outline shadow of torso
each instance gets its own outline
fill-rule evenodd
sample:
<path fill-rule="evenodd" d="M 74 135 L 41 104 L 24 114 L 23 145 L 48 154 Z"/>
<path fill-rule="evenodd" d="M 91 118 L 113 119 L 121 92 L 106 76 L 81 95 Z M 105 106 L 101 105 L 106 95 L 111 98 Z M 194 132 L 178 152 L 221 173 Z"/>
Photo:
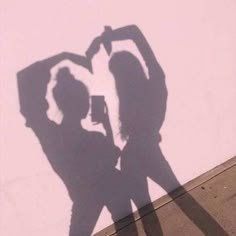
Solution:
<path fill-rule="evenodd" d="M 110 189 L 112 182 L 111 180 L 112 176 L 117 175 L 118 171 L 115 167 L 117 159 L 113 153 L 112 147 L 109 144 L 103 134 L 96 132 L 90 132 L 83 129 L 79 130 L 68 131 L 68 127 L 50 122 L 46 131 L 45 138 L 40 140 L 43 149 L 53 169 L 61 178 L 65 184 L 72 200 L 75 201 L 83 202 L 84 198 L 90 194 L 94 194 L 98 197 L 101 192 L 101 187 L 106 186 L 107 191 L 104 191 L 104 187 L 102 192 L 104 196 L 96 199 L 105 202 L 106 192 Z"/>

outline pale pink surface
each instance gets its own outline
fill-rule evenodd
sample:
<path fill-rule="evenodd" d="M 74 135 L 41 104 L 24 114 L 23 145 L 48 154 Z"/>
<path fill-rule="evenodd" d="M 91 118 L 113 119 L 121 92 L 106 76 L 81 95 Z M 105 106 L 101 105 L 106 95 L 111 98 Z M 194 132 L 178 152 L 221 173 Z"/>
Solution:
<path fill-rule="evenodd" d="M 138 25 L 147 38 L 165 72 L 168 91 L 168 102 L 166 118 L 161 132 L 163 140 L 161 146 L 165 156 L 171 165 L 180 182 L 184 183 L 234 156 L 236 152 L 236 112 L 235 108 L 236 94 L 236 69 L 235 65 L 236 57 L 236 2 L 232 0 L 223 1 L 219 0 L 209 0 L 191 1 L 185 0 L 175 1 L 171 0 L 163 1 L 152 0 L 148 1 L 105 1 L 79 0 L 65 1 L 61 0 L 41 1 L 22 0 L 22 1 L 5 0 L 1 5 L 1 146 L 1 191 L 0 234 L 6 236 L 25 235 L 44 236 L 63 236 L 68 235 L 71 203 L 63 183 L 52 170 L 33 132 L 24 126 L 25 121 L 19 112 L 18 94 L 16 83 L 16 72 L 36 61 L 62 51 L 68 51 L 84 53 L 92 38 L 100 34 L 104 25 L 110 25 L 114 28 L 130 24 Z M 104 53 L 96 61 L 96 76 L 106 79 L 110 76 L 106 70 L 107 59 Z M 95 231 L 99 230 L 112 223 L 109 213 L 105 210 L 101 215 Z M 154 183 L 150 181 L 150 193 L 153 201 L 165 193 Z M 95 82 L 96 93 L 110 89 L 113 85 Z M 115 110 L 117 100 L 114 96 L 113 101 Z M 112 117 L 115 127 L 116 117 Z M 115 140 L 120 145 L 120 139 Z"/>

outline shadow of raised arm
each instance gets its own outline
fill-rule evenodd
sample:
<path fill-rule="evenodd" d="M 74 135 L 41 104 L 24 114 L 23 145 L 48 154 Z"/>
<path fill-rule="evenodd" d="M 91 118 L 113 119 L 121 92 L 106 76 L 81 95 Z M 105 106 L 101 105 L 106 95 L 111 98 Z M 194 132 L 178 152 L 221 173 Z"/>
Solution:
<path fill-rule="evenodd" d="M 49 122 L 46 112 L 48 108 L 48 104 L 45 97 L 46 96 L 47 86 L 50 80 L 50 70 L 59 63 L 64 60 L 70 60 L 74 63 L 78 65 L 82 66 L 91 71 L 91 64 L 86 57 L 71 53 L 64 52 L 48 58 L 37 62 L 25 68 L 17 73 L 17 79 L 19 95 L 20 106 L 20 110 L 22 114 L 26 119 L 26 126 L 31 127 L 37 134 Z"/>
<path fill-rule="evenodd" d="M 106 27 L 104 32 L 103 35 L 103 40 L 109 41 L 111 42 L 116 41 L 131 40 L 135 43 L 145 62 L 149 72 L 149 79 L 154 80 L 158 74 L 158 77 L 164 79 L 165 77 L 164 72 L 156 59 L 156 58 L 148 42 L 143 34 L 140 30 L 136 25 L 130 25 L 124 27 L 112 30 L 110 27 Z"/>

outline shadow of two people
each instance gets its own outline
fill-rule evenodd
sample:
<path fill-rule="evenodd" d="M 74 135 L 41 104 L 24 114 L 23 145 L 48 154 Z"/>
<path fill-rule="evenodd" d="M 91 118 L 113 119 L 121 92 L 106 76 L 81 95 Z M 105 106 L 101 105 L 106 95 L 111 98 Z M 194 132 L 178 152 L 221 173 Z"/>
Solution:
<path fill-rule="evenodd" d="M 167 92 L 164 72 L 157 61 L 151 48 L 141 31 L 135 26 L 127 26 L 114 30 L 107 28 L 104 33 L 93 41 L 85 57 L 69 53 L 63 53 L 35 63 L 18 73 L 18 84 L 21 112 L 26 119 L 27 125 L 32 129 L 39 140 L 43 150 L 54 170 L 63 181 L 73 202 L 70 230 L 70 236 L 91 235 L 103 207 L 106 206 L 111 213 L 114 222 L 131 211 L 131 199 L 139 208 L 151 201 L 148 190 L 147 176 L 162 187 L 174 200 L 174 196 L 170 191 L 179 186 L 184 191 L 161 151 L 159 144 L 161 140 L 159 132 L 165 118 L 167 99 Z M 131 40 L 136 44 L 148 68 L 148 79 L 138 59 L 129 52 L 125 51 L 114 53 L 109 62 L 109 68 L 114 77 L 119 101 L 119 114 L 121 135 L 127 142 L 122 152 L 115 146 L 108 115 L 104 118 L 103 125 L 107 135 L 96 132 L 89 132 L 82 127 L 81 120 L 86 117 L 89 107 L 89 92 L 82 82 L 75 80 L 66 68 L 61 69 L 57 76 L 57 84 L 53 91 L 54 97 L 58 106 L 62 110 L 64 117 L 60 126 L 48 119 L 46 112 L 49 107 L 45 98 L 48 83 L 50 79 L 50 69 L 61 61 L 67 59 L 91 71 L 91 59 L 99 50 L 100 44 L 104 42 L 108 45 L 114 41 Z M 227 235 L 221 226 L 186 192 L 191 209 L 176 201 L 177 204 L 188 217 L 208 236 L 211 231 L 216 235 Z M 158 218 L 153 214 L 156 224 L 155 235 L 163 235 Z M 153 235 L 144 220 L 142 224 L 147 235 Z M 121 172 L 115 168 L 117 160 L 121 155 Z M 118 223 L 115 223 L 117 234 L 122 234 Z"/>

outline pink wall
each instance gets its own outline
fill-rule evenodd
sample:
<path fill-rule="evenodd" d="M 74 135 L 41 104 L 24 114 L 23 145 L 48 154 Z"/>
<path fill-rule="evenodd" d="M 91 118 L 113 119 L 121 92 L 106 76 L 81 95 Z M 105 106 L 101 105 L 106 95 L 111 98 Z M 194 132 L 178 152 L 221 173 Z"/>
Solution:
<path fill-rule="evenodd" d="M 104 25 L 110 25 L 115 28 L 131 24 L 138 25 L 148 40 L 159 62 L 165 71 L 168 96 L 166 119 L 161 130 L 162 139 L 161 148 L 179 181 L 183 184 L 236 155 L 236 112 L 235 108 L 236 94 L 236 27 L 236 2 L 232 0 L 166 1 L 150 0 L 146 1 L 70 0 L 35 1 L 25 0 L 19 1 L 9 0 L 1 3 L 1 118 L 1 173 L 0 185 L 1 195 L 0 234 L 7 236 L 23 235 L 46 236 L 56 235 L 61 236 L 68 235 L 70 218 L 71 202 L 63 183 L 50 166 L 34 133 L 25 126 L 25 120 L 20 113 L 16 80 L 16 73 L 20 70 L 34 62 L 63 51 L 77 52 L 83 54 L 93 38 L 102 33 Z M 95 73 L 93 76 L 69 63 L 71 70 L 89 86 L 92 94 L 106 93 L 109 98 L 110 114 L 115 134 L 118 134 L 117 99 L 114 93 L 114 85 L 107 70 L 108 58 L 104 50 L 94 60 Z M 105 207 L 96 226 L 95 232 L 112 223 L 109 213 Z M 166 193 L 155 182 L 149 181 L 149 191 L 152 201 Z M 116 49 L 127 48 L 137 54 L 136 48 L 128 41 L 127 43 L 113 45 Z M 49 116 L 53 119 L 59 119 L 51 101 L 51 107 Z M 102 131 L 100 126 L 94 128 L 87 119 L 83 124 L 89 129 L 97 129 Z M 115 140 L 116 144 L 122 146 L 122 140 L 116 135 Z"/>

